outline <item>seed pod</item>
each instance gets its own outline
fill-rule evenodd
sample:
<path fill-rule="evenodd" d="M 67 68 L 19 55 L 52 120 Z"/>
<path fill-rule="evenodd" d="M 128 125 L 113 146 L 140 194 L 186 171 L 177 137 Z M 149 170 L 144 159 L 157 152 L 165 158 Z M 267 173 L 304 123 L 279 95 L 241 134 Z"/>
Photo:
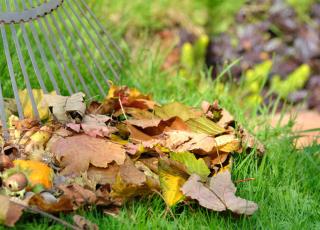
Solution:
<path fill-rule="evenodd" d="M 18 172 L 20 173 L 16 173 L 10 176 L 6 179 L 4 181 L 4 186 L 8 188 L 9 190 L 13 192 L 17 192 L 22 190 L 27 187 L 28 183 L 28 180 L 24 173 Z"/>
<path fill-rule="evenodd" d="M 13 163 L 7 155 L 3 154 L 1 154 L 0 157 L 0 171 L 2 171 L 6 169 L 10 168 L 14 166 Z"/>

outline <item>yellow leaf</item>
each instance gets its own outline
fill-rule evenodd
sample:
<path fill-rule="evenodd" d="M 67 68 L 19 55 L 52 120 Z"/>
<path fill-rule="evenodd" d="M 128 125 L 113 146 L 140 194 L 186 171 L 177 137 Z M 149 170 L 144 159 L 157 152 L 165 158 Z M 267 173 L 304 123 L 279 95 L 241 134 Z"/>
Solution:
<path fill-rule="evenodd" d="M 159 174 L 160 186 L 163 196 L 164 199 L 168 206 L 172 206 L 176 204 L 180 201 L 183 200 L 184 196 L 180 190 L 180 189 L 186 181 L 187 180 L 178 174 L 174 174 L 172 170 L 167 170 L 166 167 L 162 166 L 163 163 L 161 159 L 159 162 L 159 167 L 158 172 Z"/>
<path fill-rule="evenodd" d="M 40 120 L 44 120 L 48 118 L 49 116 L 49 109 L 47 105 L 43 99 L 44 92 L 40 89 L 32 89 L 32 94 L 34 95 L 34 99 L 39 113 Z M 33 109 L 30 97 L 26 89 L 19 91 L 19 95 L 22 105 L 25 118 L 28 118 L 35 119 L 35 116 L 33 112 Z M 55 95 L 57 93 L 53 92 L 51 94 Z"/>

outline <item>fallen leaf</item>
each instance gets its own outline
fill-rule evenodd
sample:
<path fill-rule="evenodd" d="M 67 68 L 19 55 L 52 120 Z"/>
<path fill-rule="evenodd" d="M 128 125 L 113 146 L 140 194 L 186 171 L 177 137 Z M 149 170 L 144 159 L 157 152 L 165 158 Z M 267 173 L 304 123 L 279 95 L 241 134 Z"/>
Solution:
<path fill-rule="evenodd" d="M 107 116 L 103 115 L 96 115 L 90 114 L 84 116 L 80 124 L 74 123 L 70 123 L 66 124 L 66 126 L 79 133 L 82 129 L 84 133 L 90 136 L 95 137 L 99 136 L 100 137 L 108 137 L 113 133 L 117 131 L 116 127 L 107 126 L 107 122 L 111 120 L 111 118 Z"/>
<path fill-rule="evenodd" d="M 78 215 L 74 215 L 73 218 L 73 220 L 76 226 L 83 230 L 99 230 L 98 226 L 95 224 L 93 224 L 93 223 L 82 216 Z"/>
<path fill-rule="evenodd" d="M 157 116 L 164 120 L 167 120 L 173 117 L 179 117 L 184 121 L 186 121 L 192 118 L 195 118 L 200 116 L 201 115 L 201 111 L 198 111 L 191 107 L 185 105 L 178 102 L 173 102 L 168 104 L 160 106 L 155 106 L 154 111 L 156 116 Z"/>
<path fill-rule="evenodd" d="M 135 167 L 135 166 L 131 159 L 127 157 L 127 158 L 124 164 L 120 166 L 120 169 L 118 174 L 116 180 L 115 184 L 112 185 L 112 189 L 111 196 L 114 198 L 119 198 L 125 201 L 130 198 L 150 193 L 150 191 L 147 186 L 146 183 L 146 175 Z"/>
<path fill-rule="evenodd" d="M 113 161 L 120 165 L 124 163 L 126 155 L 124 149 L 121 145 L 113 143 L 104 139 L 94 138 L 87 135 L 78 135 L 59 139 L 52 146 L 51 151 L 55 156 L 60 165 L 63 169 L 61 172 L 62 175 L 73 174 L 79 175 L 80 173 L 88 170 L 90 164 L 94 165 L 93 166 L 105 168 Z"/>
<path fill-rule="evenodd" d="M 235 136 L 231 134 L 219 136 L 215 138 L 206 134 L 201 134 L 184 131 L 172 131 L 168 132 L 165 132 L 163 138 L 158 140 L 151 140 L 150 143 L 147 142 L 143 144 L 150 144 L 152 145 L 159 144 L 169 149 L 173 152 L 184 152 L 188 151 L 200 154 L 209 154 L 213 153 L 217 151 L 230 152 L 237 151 L 240 147 L 240 141 Z"/>
<path fill-rule="evenodd" d="M 144 173 L 137 169 L 132 161 L 128 156 L 124 164 L 120 166 L 119 174 L 122 179 L 123 182 L 129 184 L 141 185 L 146 182 L 146 177 Z"/>
<path fill-rule="evenodd" d="M 190 175 L 192 174 L 196 174 L 200 176 L 204 182 L 209 175 L 210 173 L 210 171 L 203 159 L 199 158 L 200 159 L 196 159 L 195 155 L 193 153 L 187 152 L 178 152 L 180 153 L 175 152 L 171 152 L 170 155 L 170 159 L 177 161 L 185 165 L 187 169 L 187 171 Z"/>
<path fill-rule="evenodd" d="M 220 152 L 216 154 L 215 153 L 212 157 L 211 155 L 211 165 L 215 165 L 220 164 L 222 165 L 225 162 L 229 155 L 229 153 L 224 152 Z"/>
<path fill-rule="evenodd" d="M 45 197 L 44 197 L 40 194 L 35 194 L 30 198 L 28 203 L 29 203 L 30 206 L 35 206 L 40 209 L 46 212 L 51 213 L 55 213 L 71 211 L 75 210 L 73 203 L 72 205 L 72 201 L 69 196 L 63 195 L 58 198 L 56 202 L 47 201 Z"/>
<path fill-rule="evenodd" d="M 32 89 L 32 92 L 34 99 L 39 115 L 40 120 L 44 120 L 48 118 L 49 116 L 49 109 L 47 104 L 44 99 L 44 95 L 43 90 L 39 89 Z M 26 118 L 36 119 L 33 109 L 31 101 L 31 99 L 27 90 L 28 89 L 24 89 L 19 91 L 19 98 L 20 98 L 23 110 L 24 116 Z M 55 95 L 55 91 L 50 94 Z"/>
<path fill-rule="evenodd" d="M 234 122 L 234 118 L 230 113 L 230 112 L 225 109 L 223 109 L 221 113 L 222 117 L 221 118 L 217 123 L 222 127 L 226 128 Z"/>
<path fill-rule="evenodd" d="M 109 90 L 108 94 L 102 106 L 106 112 L 110 112 L 110 110 L 118 111 L 121 107 L 130 107 L 142 109 L 153 109 L 154 105 L 156 104 L 155 102 L 151 100 L 151 96 L 142 94 L 138 90 L 134 88 L 130 88 L 126 86 L 118 86 L 112 85 Z"/>
<path fill-rule="evenodd" d="M 198 133 L 202 133 L 215 136 L 216 135 L 226 132 L 226 130 L 219 125 L 212 121 L 207 118 L 203 117 L 200 117 L 196 118 L 192 118 L 186 121 L 186 124 L 190 127 L 192 131 Z"/>
<path fill-rule="evenodd" d="M 125 122 L 135 126 L 142 128 L 142 129 L 150 127 L 156 127 L 160 124 L 161 120 L 162 119 L 157 118 L 153 119 L 130 119 Z"/>
<path fill-rule="evenodd" d="M 74 210 L 80 207 L 82 207 L 88 205 L 94 205 L 96 201 L 97 197 L 96 197 L 95 193 L 90 190 L 86 189 L 81 186 L 74 183 L 75 184 L 65 185 L 60 185 L 57 187 L 63 191 L 63 196 L 66 196 L 72 202 Z"/>
<path fill-rule="evenodd" d="M 183 185 L 186 181 L 187 176 L 183 173 L 183 171 L 174 167 L 174 165 L 170 164 L 170 160 L 160 159 L 159 162 L 158 171 L 160 183 L 160 186 L 164 200 L 168 206 L 172 206 L 183 200 L 184 196 L 180 190 Z"/>
<path fill-rule="evenodd" d="M 13 227 L 15 224 L 20 218 L 22 214 L 23 207 L 20 206 L 10 201 L 10 198 L 6 196 L 2 195 L 0 195 L 0 201 L 1 205 L 0 214 L 0 224 L 3 224 L 9 227 Z"/>
<path fill-rule="evenodd" d="M 224 211 L 228 209 L 235 213 L 239 214 L 252 215 L 258 208 L 257 204 L 251 201 L 240 198 L 235 195 L 236 189 L 232 182 L 230 173 L 227 169 L 226 171 L 221 172 L 211 178 L 208 186 L 200 182 L 201 178 L 197 175 L 193 174 L 183 186 L 181 189 L 184 195 L 192 198 L 197 200 L 201 206 L 211 209 L 215 211 Z"/>
<path fill-rule="evenodd" d="M 90 180 L 96 182 L 94 183 L 102 185 L 109 184 L 114 184 L 116 180 L 116 177 L 119 171 L 119 167 L 117 164 L 113 163 L 114 164 L 109 164 L 107 168 L 105 168 L 90 166 L 87 172 L 87 175 Z"/>
<path fill-rule="evenodd" d="M 58 121 L 62 123 L 66 123 L 68 121 L 74 121 L 75 123 L 79 123 L 82 119 L 85 113 L 86 107 L 84 100 L 85 94 L 84 94 L 80 92 L 67 97 L 58 95 L 44 95 L 44 98 L 48 105 L 50 110 L 53 115 Z"/>

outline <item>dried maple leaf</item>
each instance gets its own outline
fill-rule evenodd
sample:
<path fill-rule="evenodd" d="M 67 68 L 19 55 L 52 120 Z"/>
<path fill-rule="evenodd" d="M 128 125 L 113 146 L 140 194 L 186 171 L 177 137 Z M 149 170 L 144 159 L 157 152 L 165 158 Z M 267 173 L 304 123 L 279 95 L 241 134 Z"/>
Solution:
<path fill-rule="evenodd" d="M 126 155 L 124 148 L 120 145 L 103 139 L 95 138 L 91 137 L 87 135 L 78 135 L 70 137 L 61 138 L 55 142 L 52 146 L 51 150 L 55 157 L 59 163 L 59 166 L 63 168 L 61 175 L 74 174 L 80 175 L 79 174 L 88 170 L 90 164 L 94 165 L 93 166 L 105 168 L 113 161 L 120 165 L 124 163 Z"/>
<path fill-rule="evenodd" d="M 23 207 L 20 206 L 10 201 L 10 198 L 6 196 L 0 195 L 0 201 L 1 205 L 0 214 L 0 224 L 3 224 L 10 227 L 13 227 L 15 223 L 19 220 L 22 214 Z"/>
<path fill-rule="evenodd" d="M 208 186 L 200 182 L 201 178 L 197 175 L 193 174 L 183 186 L 181 189 L 184 195 L 192 198 L 198 200 L 199 204 L 204 207 L 217 211 L 224 211 L 228 209 L 235 213 L 239 214 L 252 215 L 258 208 L 257 204 L 251 201 L 240 198 L 235 195 L 236 188 L 232 182 L 231 177 L 231 173 L 227 170 L 219 173 L 211 178 Z"/>

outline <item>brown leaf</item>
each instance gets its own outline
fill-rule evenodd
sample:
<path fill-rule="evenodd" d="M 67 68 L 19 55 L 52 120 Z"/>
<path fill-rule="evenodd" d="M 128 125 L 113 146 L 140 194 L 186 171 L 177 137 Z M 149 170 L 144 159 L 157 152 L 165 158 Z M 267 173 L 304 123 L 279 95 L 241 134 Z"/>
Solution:
<path fill-rule="evenodd" d="M 199 201 L 199 204 L 204 207 L 217 211 L 223 211 L 228 209 L 235 213 L 239 214 L 252 215 L 258 208 L 257 204 L 251 201 L 240 198 L 235 195 L 236 188 L 232 182 L 230 171 L 226 170 L 221 172 L 214 176 L 210 179 L 209 186 L 207 186 L 200 182 L 201 178 L 195 174 L 191 175 L 187 182 L 183 185 L 182 190 L 183 194 Z"/>
<path fill-rule="evenodd" d="M 59 187 L 57 188 L 61 189 L 64 193 L 63 197 L 64 196 L 65 196 L 70 200 L 71 200 L 74 209 L 77 209 L 78 207 L 82 207 L 82 206 L 95 204 L 96 200 L 97 199 L 95 193 L 91 191 L 82 187 L 82 186 L 75 184 L 72 184 L 68 185 L 59 185 Z"/>
<path fill-rule="evenodd" d="M 94 115 L 90 114 L 84 116 L 82 121 L 80 124 L 72 123 L 68 123 L 67 126 L 68 127 L 75 131 L 79 133 L 81 129 L 82 129 L 84 133 L 90 136 L 95 137 L 99 136 L 100 137 L 107 137 L 111 135 L 109 134 L 116 132 L 117 130 L 115 127 L 107 126 L 106 122 L 110 121 L 111 119 L 110 117 L 103 115 Z"/>
<path fill-rule="evenodd" d="M 152 137 L 144 133 L 135 127 L 129 124 L 128 123 L 127 127 L 130 133 L 130 140 L 135 143 L 140 143 L 142 141 L 149 141 L 153 139 Z"/>
<path fill-rule="evenodd" d="M 135 167 L 133 163 L 130 159 L 131 158 L 127 158 L 124 164 L 120 166 L 120 170 L 117 176 L 116 182 L 112 187 L 111 197 L 114 199 L 118 199 L 120 203 L 122 203 L 127 200 L 134 197 L 142 195 L 148 194 L 151 192 L 146 183 L 146 175 Z"/>
<path fill-rule="evenodd" d="M 85 94 L 84 94 L 80 92 L 67 97 L 58 95 L 44 95 L 44 99 L 47 103 L 51 112 L 56 119 L 60 122 L 62 123 L 66 123 L 68 121 L 74 121 L 77 123 L 81 121 L 86 109 L 86 104 L 85 106 L 84 100 Z"/>
<path fill-rule="evenodd" d="M 215 165 L 219 164 L 223 164 L 225 162 L 229 155 L 229 153 L 223 152 L 219 152 L 219 154 L 215 154 L 212 156 L 211 157 L 211 162 L 210 162 L 212 166 Z"/>
<path fill-rule="evenodd" d="M 95 224 L 93 224 L 93 223 L 82 216 L 78 215 L 74 215 L 73 218 L 73 220 L 76 226 L 83 230 L 99 230 L 99 227 Z"/>
<path fill-rule="evenodd" d="M 144 95 L 141 93 L 136 89 L 127 87 L 128 86 L 116 86 L 112 85 L 109 90 L 108 95 L 104 102 L 102 106 L 106 112 L 111 112 L 112 110 L 116 111 L 120 109 L 122 104 L 123 107 L 130 107 L 142 109 L 153 109 L 155 102 L 150 99 L 152 98 L 148 95 Z"/>
<path fill-rule="evenodd" d="M 160 124 L 161 120 L 162 119 L 157 118 L 153 119 L 130 119 L 125 122 L 130 124 L 144 129 L 145 128 L 152 127 L 156 127 Z"/>
<path fill-rule="evenodd" d="M 118 165 L 113 163 L 114 164 L 109 164 L 107 168 L 102 168 L 91 166 L 89 168 L 87 172 L 87 175 L 89 179 L 93 181 L 97 184 L 103 185 L 108 184 L 114 184 L 116 180 L 116 175 L 117 175 L 119 171 L 119 167 Z"/>
<path fill-rule="evenodd" d="M 0 224 L 3 224 L 10 227 L 13 227 L 15 224 L 20 218 L 22 214 L 23 207 L 20 206 L 12 202 L 9 197 L 2 195 L 0 195 L 0 201 L 1 205 L 0 212 Z"/>
<path fill-rule="evenodd" d="M 163 139 L 157 140 L 152 140 L 153 145 L 159 144 L 169 149 L 174 152 L 183 152 L 188 151 L 200 154 L 209 154 L 213 153 L 217 151 L 232 152 L 238 150 L 240 146 L 239 140 L 233 135 L 224 135 L 216 137 L 215 138 L 206 134 L 201 134 L 183 131 L 171 131 L 166 133 L 165 131 Z M 145 144 L 151 144 L 146 142 Z"/>
<path fill-rule="evenodd" d="M 231 124 L 234 122 L 234 117 L 225 109 L 223 109 L 221 113 L 222 117 L 221 118 L 218 122 L 218 124 L 222 127 L 226 128 Z"/>
<path fill-rule="evenodd" d="M 29 205 L 33 205 L 42 210 L 49 213 L 54 213 L 71 211 L 75 210 L 74 205 L 73 207 L 72 201 L 69 196 L 65 195 L 63 195 L 55 202 L 47 201 L 45 197 L 44 197 L 40 194 L 34 194 L 29 200 Z"/>
<path fill-rule="evenodd" d="M 141 185 L 146 182 L 146 177 L 144 173 L 137 169 L 131 159 L 127 157 L 127 158 L 124 164 L 120 166 L 120 169 L 119 174 L 122 179 L 123 182 L 128 184 Z"/>
<path fill-rule="evenodd" d="M 61 173 L 63 175 L 70 174 L 74 174 L 79 175 L 80 173 L 88 170 L 90 164 L 99 167 L 106 168 L 110 163 L 114 161 L 119 165 L 123 164 L 126 156 L 124 148 L 120 145 L 102 139 L 96 138 L 91 137 L 86 135 L 78 135 L 59 139 L 53 144 L 51 150 L 55 156 L 60 165 L 63 169 Z"/>

